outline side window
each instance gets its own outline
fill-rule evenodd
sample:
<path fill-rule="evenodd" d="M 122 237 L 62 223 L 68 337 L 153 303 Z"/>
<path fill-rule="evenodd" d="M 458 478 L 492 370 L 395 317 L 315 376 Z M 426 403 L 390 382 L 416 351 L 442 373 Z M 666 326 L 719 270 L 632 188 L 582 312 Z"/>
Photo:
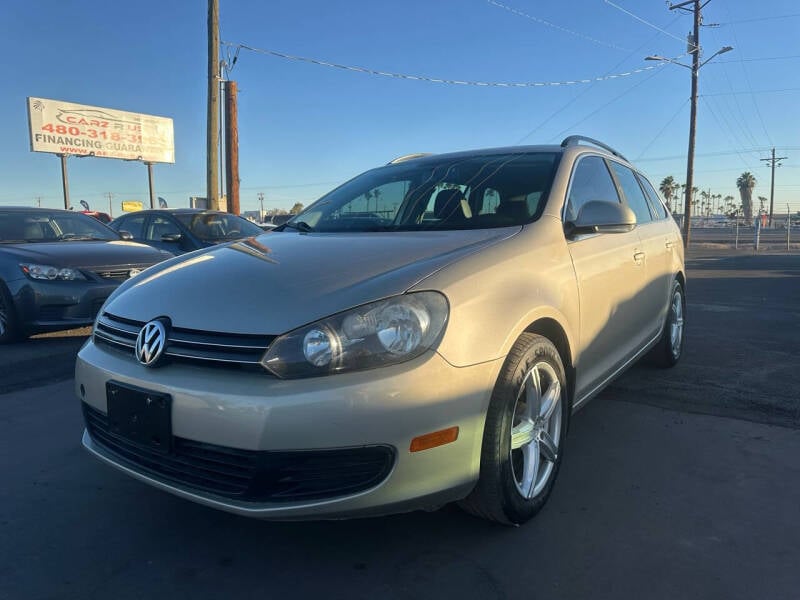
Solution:
<path fill-rule="evenodd" d="M 598 156 L 588 156 L 580 159 L 573 173 L 567 206 L 566 220 L 571 221 L 575 219 L 583 205 L 591 201 L 619 201 L 619 196 L 604 159 Z"/>
<path fill-rule="evenodd" d="M 118 228 L 118 231 L 127 231 L 132 234 L 134 239 L 143 239 L 143 228 L 146 215 L 132 215 L 122 220 Z"/>
<path fill-rule="evenodd" d="M 646 198 L 638 180 L 631 169 L 611 160 L 611 165 L 625 197 L 627 204 L 636 215 L 637 223 L 641 224 L 651 222 L 653 218 Z"/>
<path fill-rule="evenodd" d="M 179 229 L 171 219 L 161 216 L 153 216 L 147 229 L 147 233 L 145 237 L 146 241 L 161 241 L 163 235 L 174 234 L 180 233 Z"/>
<path fill-rule="evenodd" d="M 655 189 L 645 177 L 637 174 L 640 181 L 648 197 L 653 214 L 656 219 L 660 220 L 667 217 L 668 213 L 663 202 Z"/>

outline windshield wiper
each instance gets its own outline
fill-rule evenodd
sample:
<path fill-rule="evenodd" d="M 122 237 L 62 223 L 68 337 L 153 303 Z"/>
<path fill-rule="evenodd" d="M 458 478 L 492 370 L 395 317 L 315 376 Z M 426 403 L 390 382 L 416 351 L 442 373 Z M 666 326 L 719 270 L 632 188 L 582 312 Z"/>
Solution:
<path fill-rule="evenodd" d="M 286 222 L 283 226 L 283 228 L 292 228 L 297 230 L 300 232 L 312 232 L 314 228 L 304 221 L 298 221 L 296 222 Z"/>

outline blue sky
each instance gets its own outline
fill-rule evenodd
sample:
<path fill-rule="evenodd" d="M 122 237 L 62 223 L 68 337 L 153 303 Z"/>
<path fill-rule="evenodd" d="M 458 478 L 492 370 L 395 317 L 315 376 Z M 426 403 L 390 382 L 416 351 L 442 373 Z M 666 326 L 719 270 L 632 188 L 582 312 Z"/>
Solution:
<path fill-rule="evenodd" d="M 674 64 L 589 84 L 515 88 L 450 85 L 383 77 L 288 60 L 242 50 L 231 76 L 239 85 L 241 210 L 256 210 L 258 191 L 265 194 L 265 207 L 290 207 L 296 200 L 307 204 L 332 187 L 366 169 L 413 151 L 440 152 L 523 143 L 552 143 L 576 132 L 609 142 L 648 173 L 656 185 L 667 174 L 684 182 L 689 113 L 690 71 Z M 692 16 L 668 9 L 662 0 L 576 0 L 453 0 L 264 2 L 260 0 L 220 0 L 222 40 L 290 54 L 396 73 L 479 82 L 559 82 L 616 74 L 655 65 L 642 59 L 648 54 L 683 55 Z M 205 196 L 206 1 L 64 2 L 7 3 L 0 24 L 0 52 L 4 81 L 0 95 L 0 126 L 4 134 L 0 150 L 0 203 L 62 206 L 59 161 L 54 155 L 29 152 L 25 98 L 35 96 L 171 117 L 175 127 L 176 164 L 155 166 L 156 192 L 174 206 L 187 206 L 189 195 Z M 776 174 L 776 212 L 800 209 L 800 9 L 794 0 L 759 2 L 712 0 L 704 10 L 705 22 L 722 25 L 703 29 L 701 41 L 706 58 L 726 44 L 736 49 L 715 59 L 701 70 L 695 184 L 714 193 L 737 195 L 734 181 L 744 170 L 754 172 L 758 182 L 753 196 L 769 196 L 769 170 L 761 160 L 773 145 L 786 160 Z M 114 213 L 119 215 L 119 200 L 148 199 L 146 169 L 138 163 L 96 158 L 68 160 L 72 202 L 85 199 L 94 207 L 108 209 L 105 193 L 114 193 Z"/>

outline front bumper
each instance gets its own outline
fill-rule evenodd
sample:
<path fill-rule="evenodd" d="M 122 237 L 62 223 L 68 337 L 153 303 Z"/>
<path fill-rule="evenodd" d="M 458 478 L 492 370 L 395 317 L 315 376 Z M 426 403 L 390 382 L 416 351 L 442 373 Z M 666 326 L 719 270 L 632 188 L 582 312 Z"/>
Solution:
<path fill-rule="evenodd" d="M 206 505 L 242 515 L 271 519 L 324 519 L 389 513 L 433 506 L 466 496 L 478 478 L 484 422 L 490 394 L 503 360 L 456 369 L 434 351 L 398 366 L 319 378 L 287 381 L 273 378 L 266 373 L 234 371 L 175 363 L 151 370 L 137 363 L 131 354 L 96 345 L 90 339 L 77 356 L 75 392 L 91 411 L 107 413 L 106 382 L 111 381 L 171 395 L 172 434 L 177 439 L 231 449 L 292 457 L 308 451 L 331 452 L 378 447 L 391 449 L 392 462 L 371 487 L 352 493 L 307 500 L 267 501 L 221 496 L 175 477 L 168 477 L 126 459 L 85 431 L 82 444 L 98 458 L 155 487 Z M 458 425 L 460 434 L 455 442 L 420 452 L 409 452 L 411 440 L 417 436 Z"/>
<path fill-rule="evenodd" d="M 64 329 L 91 325 L 101 306 L 112 292 L 118 287 L 121 282 L 102 283 L 93 281 L 34 281 L 23 279 L 8 284 L 14 301 L 16 313 L 24 330 L 31 333 Z"/>

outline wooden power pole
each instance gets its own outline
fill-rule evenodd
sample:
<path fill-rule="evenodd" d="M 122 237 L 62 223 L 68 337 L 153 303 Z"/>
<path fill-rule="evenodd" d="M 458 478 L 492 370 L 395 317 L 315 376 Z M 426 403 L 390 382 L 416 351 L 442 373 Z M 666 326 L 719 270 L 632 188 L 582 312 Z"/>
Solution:
<path fill-rule="evenodd" d="M 219 66 L 219 0 L 208 0 L 208 92 L 207 115 L 207 194 L 208 207 L 215 210 L 219 209 L 218 157 L 219 147 Z"/>
<path fill-rule="evenodd" d="M 773 224 L 774 193 L 775 166 L 780 166 L 780 161 L 789 158 L 787 157 L 775 157 L 775 148 L 772 148 L 771 154 L 771 158 L 761 159 L 759 160 L 770 163 L 771 167 L 771 183 L 770 200 L 769 223 L 769 227 L 771 228 Z"/>
<path fill-rule="evenodd" d="M 684 246 L 688 248 L 690 241 L 691 227 L 692 195 L 694 168 L 697 110 L 698 90 L 698 73 L 700 66 L 700 41 L 701 9 L 700 0 L 693 0 L 689 2 L 685 2 L 678 5 L 670 6 L 670 10 L 681 8 L 692 3 L 693 21 L 693 37 L 691 43 L 692 64 L 691 69 L 691 96 L 690 123 L 687 159 L 686 191 L 684 211 L 684 226 L 683 230 Z"/>
<path fill-rule="evenodd" d="M 226 150 L 225 171 L 226 183 L 227 211 L 236 215 L 240 214 L 239 183 L 238 138 L 237 85 L 235 81 L 227 80 L 225 84 L 225 146 Z"/>

